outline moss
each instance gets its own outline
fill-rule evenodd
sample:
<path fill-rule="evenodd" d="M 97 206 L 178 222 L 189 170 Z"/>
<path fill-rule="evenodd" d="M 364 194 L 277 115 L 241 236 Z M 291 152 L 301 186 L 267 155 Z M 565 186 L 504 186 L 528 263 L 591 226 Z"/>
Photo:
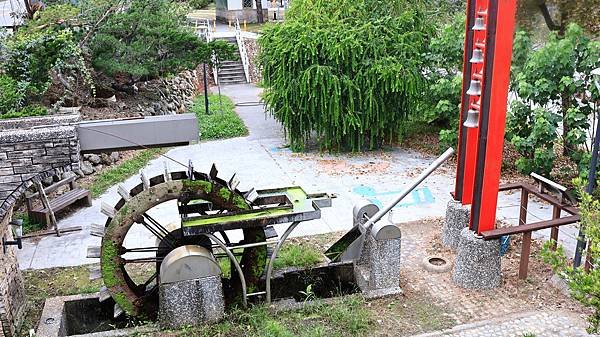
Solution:
<path fill-rule="evenodd" d="M 227 200 L 229 200 L 231 197 L 231 191 L 226 188 L 221 188 L 219 191 L 219 195 L 222 199 Z"/>
<path fill-rule="evenodd" d="M 109 240 L 103 240 L 102 247 L 102 255 L 101 264 L 103 280 L 106 287 L 112 290 L 111 295 L 117 304 L 127 313 L 131 315 L 135 313 L 135 309 L 133 305 L 125 295 L 121 293 L 115 292 L 115 289 L 120 289 L 123 285 L 120 279 L 116 275 L 117 271 L 119 267 L 116 261 L 120 258 L 118 252 L 117 244 Z"/>
<path fill-rule="evenodd" d="M 118 253 L 118 249 L 115 243 L 109 240 L 103 240 L 102 245 L 102 255 L 101 262 L 102 274 L 105 286 L 110 288 L 116 286 L 120 285 L 120 283 L 117 279 L 115 275 L 119 267 L 116 262 L 119 257 Z"/>
<path fill-rule="evenodd" d="M 183 185 L 185 190 L 193 191 L 196 192 L 201 190 L 208 194 L 212 192 L 213 185 L 209 182 L 201 180 L 191 180 L 185 179 L 187 180 L 183 180 Z"/>

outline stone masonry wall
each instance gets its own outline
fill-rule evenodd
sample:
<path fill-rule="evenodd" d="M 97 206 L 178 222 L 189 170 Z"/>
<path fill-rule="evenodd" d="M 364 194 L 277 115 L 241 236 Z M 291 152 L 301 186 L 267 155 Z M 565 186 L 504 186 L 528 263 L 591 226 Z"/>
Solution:
<path fill-rule="evenodd" d="M 9 240 L 13 240 L 12 231 L 9 225 L 11 220 L 13 207 L 24 192 L 32 183 L 32 179 L 55 175 L 67 170 L 79 170 L 79 144 L 75 127 L 71 124 L 80 120 L 78 115 L 54 116 L 4 120 L 0 121 L 0 237 Z M 15 331 L 21 320 L 25 302 L 23 280 L 19 269 L 14 246 L 9 246 L 6 254 L 0 249 L 0 337 L 15 336 Z"/>
<path fill-rule="evenodd" d="M 184 71 L 175 76 L 165 79 L 160 79 L 137 84 L 138 90 L 137 95 L 142 98 L 145 98 L 146 103 L 141 103 L 136 107 L 127 107 L 130 109 L 136 109 L 145 115 L 166 115 L 182 113 L 186 112 L 188 107 L 192 105 L 192 100 L 203 87 L 202 67 L 200 67 L 196 70 Z"/>
<path fill-rule="evenodd" d="M 15 336 L 15 331 L 20 323 L 22 318 L 22 314 L 25 307 L 25 295 L 22 275 L 19 269 L 15 252 L 15 246 L 8 246 L 6 254 L 0 249 L 0 337 L 10 337 Z M 10 216 L 0 217 L 0 236 L 13 241 L 12 231 L 9 226 Z"/>
<path fill-rule="evenodd" d="M 75 126 L 67 124 L 78 121 L 78 116 L 61 116 L 54 117 L 22 119 L 20 123 L 16 123 L 12 120 L 0 121 L 0 218 L 4 215 L 31 183 L 31 179 L 37 176 L 41 178 L 55 174 L 62 170 L 79 170 L 79 146 Z"/>
<path fill-rule="evenodd" d="M 253 83 L 259 83 L 262 79 L 262 70 L 259 65 L 258 60 L 258 56 L 260 49 L 258 42 L 256 38 L 244 37 L 243 42 L 245 45 L 247 53 L 249 64 L 249 71 L 252 84 Z"/>

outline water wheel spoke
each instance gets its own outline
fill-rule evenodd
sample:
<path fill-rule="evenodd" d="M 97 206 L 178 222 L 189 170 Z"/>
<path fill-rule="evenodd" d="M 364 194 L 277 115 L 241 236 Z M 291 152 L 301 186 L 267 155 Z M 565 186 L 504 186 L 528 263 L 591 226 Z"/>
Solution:
<path fill-rule="evenodd" d="M 155 263 L 163 260 L 161 259 L 163 258 L 151 257 L 145 257 L 141 258 L 136 258 L 126 259 L 122 259 L 122 261 L 124 264 L 143 263 Z"/>
<path fill-rule="evenodd" d="M 143 215 L 158 231 L 159 232 L 163 234 L 165 238 L 167 238 L 172 242 L 176 242 L 177 240 L 170 232 L 169 230 L 168 230 L 156 220 L 148 214 L 144 213 Z"/>
<path fill-rule="evenodd" d="M 158 230 L 151 224 L 146 221 L 146 219 L 142 219 L 140 223 L 161 241 L 166 243 L 169 247 L 169 248 L 174 249 L 176 246 L 173 240 L 172 240 Z"/>

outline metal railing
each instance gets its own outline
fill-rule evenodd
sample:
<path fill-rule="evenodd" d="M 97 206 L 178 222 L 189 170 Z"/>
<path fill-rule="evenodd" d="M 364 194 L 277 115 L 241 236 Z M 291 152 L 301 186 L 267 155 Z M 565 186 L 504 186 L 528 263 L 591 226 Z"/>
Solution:
<path fill-rule="evenodd" d="M 249 62 L 247 53 L 245 45 L 242 37 L 241 34 L 242 31 L 240 27 L 239 21 L 236 17 L 235 24 L 235 34 L 240 56 L 244 71 L 247 83 L 251 82 L 250 78 L 249 69 Z"/>

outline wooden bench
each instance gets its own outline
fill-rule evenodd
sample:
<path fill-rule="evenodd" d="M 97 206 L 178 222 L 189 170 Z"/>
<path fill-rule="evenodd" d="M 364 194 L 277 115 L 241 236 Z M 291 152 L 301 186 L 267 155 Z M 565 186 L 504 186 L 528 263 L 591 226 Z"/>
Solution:
<path fill-rule="evenodd" d="M 59 212 L 69 206 L 79 201 L 84 201 L 86 206 L 91 206 L 92 202 L 91 192 L 88 190 L 76 187 L 75 180 L 76 176 L 71 176 L 57 182 L 50 186 L 43 188 L 43 194 L 40 194 L 39 188 L 37 193 L 26 193 L 26 197 L 28 213 L 31 220 L 44 225 L 48 225 L 51 224 L 51 214 Z M 69 186 L 69 190 L 55 198 L 48 200 L 49 208 L 44 206 L 44 202 L 41 202 L 39 206 L 34 206 L 33 201 L 37 198 L 41 200 L 47 195 L 57 190 L 61 187 L 67 185 Z"/>

